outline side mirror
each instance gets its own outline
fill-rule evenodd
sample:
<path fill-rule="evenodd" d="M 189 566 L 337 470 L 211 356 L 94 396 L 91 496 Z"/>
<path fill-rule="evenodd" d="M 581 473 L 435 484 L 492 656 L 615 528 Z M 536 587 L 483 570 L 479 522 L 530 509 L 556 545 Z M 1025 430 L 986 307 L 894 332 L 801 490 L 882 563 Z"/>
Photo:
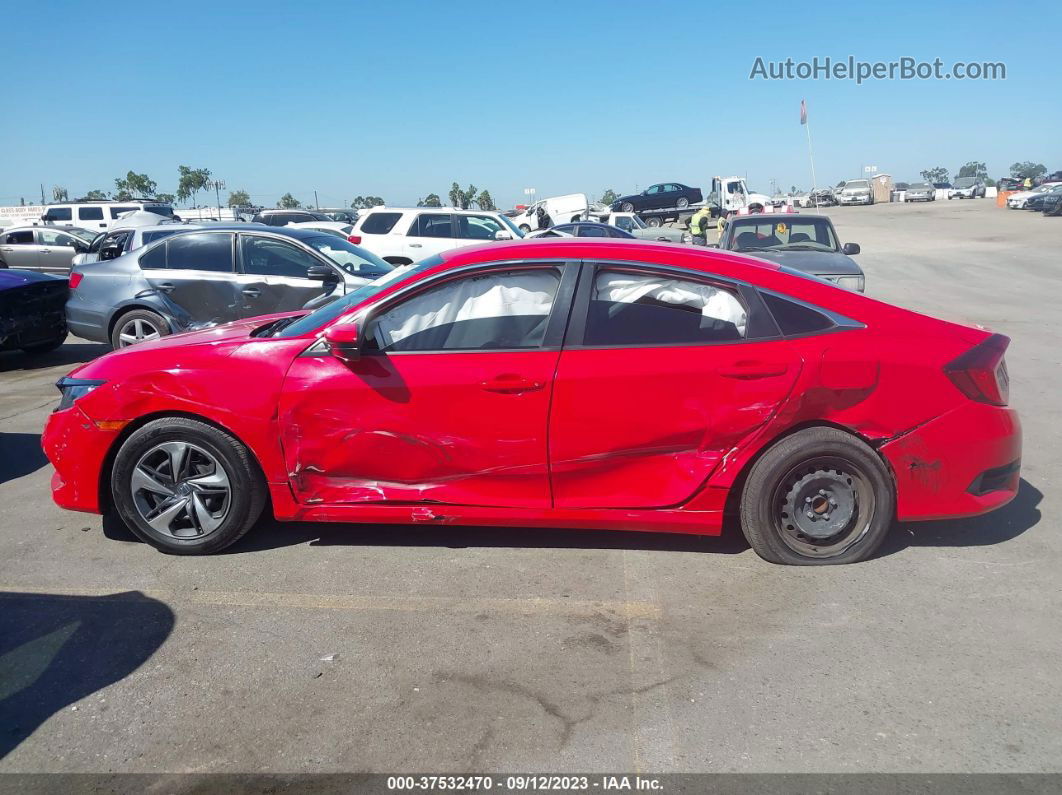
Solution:
<path fill-rule="evenodd" d="M 325 282 L 331 282 L 338 281 L 338 277 L 334 270 L 325 265 L 313 265 L 307 269 L 307 278 L 315 280 L 319 280 Z"/>
<path fill-rule="evenodd" d="M 76 254 L 80 254 L 88 252 L 88 245 L 84 243 L 79 241 L 74 241 L 72 246 Z"/>
<path fill-rule="evenodd" d="M 115 259 L 121 255 L 121 249 L 116 245 L 109 245 L 104 247 L 100 250 L 99 259 L 102 261 Z"/>
<path fill-rule="evenodd" d="M 845 243 L 842 250 L 844 254 L 849 255 L 856 255 L 860 253 L 860 245 L 856 243 Z"/>
<path fill-rule="evenodd" d="M 325 343 L 331 355 L 341 361 L 348 363 L 357 362 L 360 358 L 360 351 L 361 347 L 359 331 L 355 323 L 340 323 L 326 329 L 324 337 Z"/>
<path fill-rule="evenodd" d="M 494 237 L 495 240 L 512 240 L 513 238 L 511 232 L 504 230 L 499 230 L 495 232 Z"/>

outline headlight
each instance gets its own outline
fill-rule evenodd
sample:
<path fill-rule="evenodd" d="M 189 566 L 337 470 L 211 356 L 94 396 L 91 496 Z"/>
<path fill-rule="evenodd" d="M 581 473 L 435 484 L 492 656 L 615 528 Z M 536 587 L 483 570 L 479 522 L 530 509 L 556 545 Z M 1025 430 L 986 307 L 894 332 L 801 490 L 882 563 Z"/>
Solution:
<path fill-rule="evenodd" d="M 865 288 L 865 277 L 861 275 L 859 276 L 842 276 L 834 277 L 833 281 L 841 287 L 855 291 L 863 292 Z"/>
<path fill-rule="evenodd" d="M 54 411 L 61 411 L 72 407 L 75 402 L 106 382 L 101 380 L 80 379 L 65 377 L 59 380 L 56 384 L 62 395 L 61 400 Z"/>

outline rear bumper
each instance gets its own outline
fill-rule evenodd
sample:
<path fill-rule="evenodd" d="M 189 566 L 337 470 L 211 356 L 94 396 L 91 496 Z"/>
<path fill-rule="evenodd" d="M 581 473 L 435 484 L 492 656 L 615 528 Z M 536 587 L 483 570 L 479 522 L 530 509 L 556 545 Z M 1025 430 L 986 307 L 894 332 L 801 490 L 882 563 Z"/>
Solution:
<path fill-rule="evenodd" d="M 59 506 L 66 509 L 101 514 L 100 491 L 100 476 L 103 464 L 111 447 L 120 431 L 102 431 L 76 406 L 50 415 L 42 436 L 42 448 L 55 469 L 51 483 L 53 500 Z"/>
<path fill-rule="evenodd" d="M 71 333 L 81 338 L 99 342 L 109 342 L 107 326 L 109 307 L 87 301 L 74 292 L 66 303 L 65 310 L 67 325 Z"/>
<path fill-rule="evenodd" d="M 895 475 L 897 490 L 897 518 L 904 521 L 964 517 L 982 514 L 1005 505 L 1016 495 L 1020 478 L 1020 463 L 1022 443 L 1020 421 L 1015 410 L 968 401 L 959 407 L 882 446 L 879 451 L 889 462 Z"/>

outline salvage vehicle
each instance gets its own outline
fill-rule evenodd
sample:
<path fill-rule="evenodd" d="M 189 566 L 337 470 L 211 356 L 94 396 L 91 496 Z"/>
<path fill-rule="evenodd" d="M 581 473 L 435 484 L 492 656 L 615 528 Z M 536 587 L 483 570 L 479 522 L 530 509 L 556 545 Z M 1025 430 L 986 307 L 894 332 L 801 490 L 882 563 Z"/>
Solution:
<path fill-rule="evenodd" d="M 984 198 L 986 194 L 986 187 L 984 182 L 980 178 L 974 177 L 959 177 L 955 181 L 948 195 L 948 199 L 967 199 Z"/>
<path fill-rule="evenodd" d="M 1006 198 L 1007 207 L 1011 209 L 1025 209 L 1028 200 L 1037 195 L 1053 190 L 1055 186 L 1062 185 L 1060 182 L 1046 183 L 1030 190 L 1014 192 Z"/>
<path fill-rule="evenodd" d="M 112 259 L 74 267 L 70 275 L 70 295 L 66 305 L 67 324 L 76 335 L 90 340 L 109 343 L 116 349 L 160 338 L 170 334 L 272 312 L 293 310 L 328 303 L 391 271 L 391 266 L 369 253 L 332 234 L 318 231 L 240 224 L 182 231 Z"/>
<path fill-rule="evenodd" d="M 55 469 L 51 492 L 61 508 L 117 515 L 141 540 L 172 554 L 204 554 L 224 549 L 250 530 L 267 505 L 278 520 L 635 530 L 718 535 L 732 506 L 753 549 L 769 562 L 806 565 L 856 562 L 875 554 L 893 522 L 977 515 L 1007 504 L 1018 492 L 1021 438 L 1018 414 L 1007 406 L 1006 337 L 898 308 L 779 265 L 720 250 L 627 240 L 548 238 L 463 248 L 399 269 L 312 313 L 289 313 L 249 319 L 117 351 L 80 366 L 57 384 L 62 396 L 43 433 L 43 446 Z"/>
<path fill-rule="evenodd" d="M 26 226 L 9 228 L 0 233 L 0 268 L 16 268 L 64 275 L 69 272 L 71 264 L 77 255 L 87 251 L 96 236 L 94 232 L 76 227 L 59 228 Z"/>
<path fill-rule="evenodd" d="M 1046 202 L 1050 198 L 1062 193 L 1062 183 L 1054 185 L 1047 190 L 1036 194 L 1028 198 L 1025 202 L 1025 209 L 1038 212 L 1043 211 Z"/>
<path fill-rule="evenodd" d="M 681 243 L 692 243 L 692 236 L 689 232 L 678 228 L 655 225 L 649 225 L 634 213 L 612 212 L 598 216 L 601 222 L 617 228 L 636 238 L 644 240 L 654 240 Z"/>
<path fill-rule="evenodd" d="M 847 180 L 839 191 L 835 194 L 837 200 L 840 205 L 874 205 L 874 200 L 873 191 L 870 181 L 866 179 Z"/>
<path fill-rule="evenodd" d="M 862 270 L 850 256 L 860 253 L 860 246 L 855 243 L 839 244 L 835 229 L 829 217 L 814 215 L 778 214 L 772 215 L 753 214 L 730 218 L 717 245 L 722 249 L 749 254 L 832 282 L 842 287 L 860 292 L 865 291 L 865 277 Z"/>
<path fill-rule="evenodd" d="M 925 201 L 935 201 L 936 195 L 936 190 L 932 184 L 925 182 L 919 182 L 910 184 L 906 192 L 904 202 Z"/>
<path fill-rule="evenodd" d="M 659 183 L 648 187 L 640 193 L 623 196 L 612 202 L 610 209 L 623 212 L 640 212 L 644 210 L 658 210 L 668 208 L 674 208 L 683 209 L 691 205 L 703 202 L 703 196 L 700 188 L 693 188 L 680 183 Z"/>
<path fill-rule="evenodd" d="M 539 229 L 540 225 L 539 218 L 541 209 L 546 228 L 555 224 L 574 222 L 587 219 L 590 206 L 586 194 L 579 193 L 547 198 L 537 201 L 518 212 L 511 220 L 525 233 Z"/>
<path fill-rule="evenodd" d="M 835 193 L 831 188 L 821 188 L 810 192 L 803 206 L 808 207 L 836 206 L 839 203 Z"/>
<path fill-rule="evenodd" d="M 71 262 L 72 266 L 114 259 L 126 253 L 176 233 L 208 228 L 200 225 L 171 223 L 154 226 L 141 226 L 133 228 L 119 227 L 97 235 L 92 241 L 87 250 L 76 255 Z"/>
<path fill-rule="evenodd" d="M 28 353 L 44 353 L 59 347 L 65 341 L 68 332 L 65 321 L 64 306 L 67 296 L 67 279 L 51 274 L 23 270 L 9 269 L 0 271 L 0 350 L 20 349 Z"/>
<path fill-rule="evenodd" d="M 43 223 L 55 226 L 69 227 L 74 226 L 98 231 L 108 229 L 116 225 L 119 220 L 128 213 L 138 211 L 148 212 L 158 216 L 162 219 L 172 219 L 174 214 L 173 206 L 168 202 L 146 200 L 114 201 L 107 200 L 64 203 L 46 205 L 40 219 Z"/>
<path fill-rule="evenodd" d="M 411 264 L 417 260 L 455 248 L 489 240 L 511 240 L 523 237 L 524 232 L 516 226 L 515 221 L 495 211 L 462 210 L 455 208 L 393 208 L 389 207 L 365 211 L 360 216 L 350 240 L 372 252 L 385 261 L 395 265 Z"/>
<path fill-rule="evenodd" d="M 1062 191 L 1057 191 L 1046 195 L 1043 200 L 1042 210 L 1043 216 L 1057 216 L 1062 215 Z"/>

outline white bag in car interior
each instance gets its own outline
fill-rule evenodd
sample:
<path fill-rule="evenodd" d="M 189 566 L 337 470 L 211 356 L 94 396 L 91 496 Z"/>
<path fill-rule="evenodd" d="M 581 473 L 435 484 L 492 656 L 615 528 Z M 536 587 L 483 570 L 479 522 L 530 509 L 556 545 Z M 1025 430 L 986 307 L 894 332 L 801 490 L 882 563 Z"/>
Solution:
<path fill-rule="evenodd" d="M 747 313 L 736 297 L 729 292 L 709 285 L 651 276 L 641 276 L 605 271 L 598 273 L 595 283 L 595 300 L 621 304 L 631 304 L 643 297 L 648 297 L 664 303 L 696 307 L 704 317 L 734 324 L 741 336 L 745 337 Z"/>

